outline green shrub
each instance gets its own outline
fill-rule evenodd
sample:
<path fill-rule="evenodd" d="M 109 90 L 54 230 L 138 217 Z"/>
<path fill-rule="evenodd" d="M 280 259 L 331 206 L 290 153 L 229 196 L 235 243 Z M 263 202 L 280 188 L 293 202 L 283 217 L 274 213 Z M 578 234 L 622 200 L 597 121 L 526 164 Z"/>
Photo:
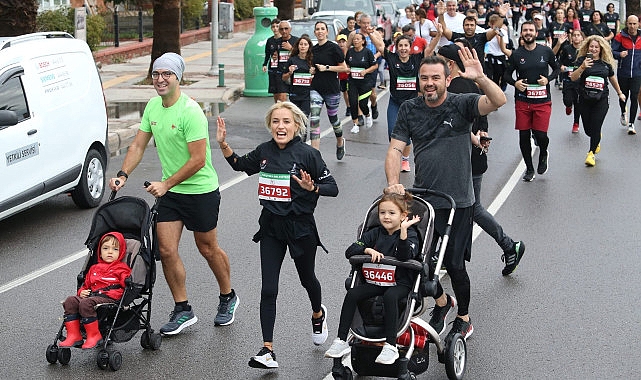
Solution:
<path fill-rule="evenodd" d="M 253 7 L 260 7 L 264 4 L 262 0 L 234 0 L 234 8 L 235 16 L 236 20 L 243 20 L 249 18 L 253 18 Z"/>
<path fill-rule="evenodd" d="M 62 31 L 74 34 L 73 9 L 66 7 L 62 7 L 56 10 L 51 10 L 45 11 L 37 15 L 36 22 L 36 30 L 39 32 L 58 31 Z"/>
<path fill-rule="evenodd" d="M 105 21 L 103 17 L 99 15 L 88 15 L 87 20 L 86 30 L 87 28 L 86 35 L 87 43 L 92 51 L 95 51 L 101 42 L 103 33 L 106 27 Z"/>
<path fill-rule="evenodd" d="M 204 10 L 205 0 L 182 0 L 182 5 L 181 9 L 183 21 L 183 24 L 186 29 L 193 29 L 196 24 L 196 20 L 201 18 Z"/>

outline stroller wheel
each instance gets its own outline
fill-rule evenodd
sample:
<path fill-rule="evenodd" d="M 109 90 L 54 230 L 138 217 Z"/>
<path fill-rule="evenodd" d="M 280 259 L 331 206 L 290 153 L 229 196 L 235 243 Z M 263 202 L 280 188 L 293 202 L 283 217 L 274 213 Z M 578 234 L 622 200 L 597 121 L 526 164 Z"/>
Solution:
<path fill-rule="evenodd" d="M 153 331 L 150 335 L 150 348 L 153 350 L 157 350 L 161 347 L 162 339 L 162 335 L 159 333 L 154 333 Z"/>
<path fill-rule="evenodd" d="M 113 371 L 117 371 L 121 368 L 122 364 L 122 356 L 120 352 L 118 351 L 113 351 L 109 356 L 109 366 Z"/>
<path fill-rule="evenodd" d="M 109 354 L 107 350 L 103 349 L 102 349 L 98 352 L 97 357 L 97 364 L 99 368 L 104 370 L 108 367 L 109 363 Z"/>
<path fill-rule="evenodd" d="M 143 349 L 150 349 L 151 347 L 150 339 L 150 335 L 149 331 L 145 330 L 142 334 L 141 336 L 140 343 Z"/>
<path fill-rule="evenodd" d="M 466 361 L 466 343 L 463 337 L 457 333 L 446 343 L 445 356 L 445 363 L 446 371 L 448 379 L 461 380 L 465 371 Z"/>
<path fill-rule="evenodd" d="M 50 364 L 54 364 L 57 362 L 58 358 L 58 347 L 54 345 L 50 345 L 47 347 L 46 354 L 46 359 Z"/>
<path fill-rule="evenodd" d="M 71 349 L 69 348 L 60 348 L 58 352 L 58 362 L 63 365 L 67 365 L 70 361 L 71 357 Z"/>

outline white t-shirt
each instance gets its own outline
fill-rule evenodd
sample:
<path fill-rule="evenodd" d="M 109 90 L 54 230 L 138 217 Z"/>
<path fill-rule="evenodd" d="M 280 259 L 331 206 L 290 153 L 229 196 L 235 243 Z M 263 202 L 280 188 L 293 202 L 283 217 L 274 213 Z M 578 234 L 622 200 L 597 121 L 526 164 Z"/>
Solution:
<path fill-rule="evenodd" d="M 432 38 L 429 33 L 432 31 L 436 32 L 437 30 L 433 22 L 429 19 L 425 19 L 423 24 L 421 26 L 420 21 L 416 21 L 414 24 L 415 31 L 415 35 L 424 38 L 429 44 Z"/>

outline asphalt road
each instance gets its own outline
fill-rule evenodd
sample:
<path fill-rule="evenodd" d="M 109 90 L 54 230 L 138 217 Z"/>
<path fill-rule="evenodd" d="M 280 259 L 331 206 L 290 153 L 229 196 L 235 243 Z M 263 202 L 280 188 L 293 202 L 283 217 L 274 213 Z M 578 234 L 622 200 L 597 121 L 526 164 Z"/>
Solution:
<path fill-rule="evenodd" d="M 472 286 L 471 316 L 476 331 L 468 342 L 467 379 L 638 379 L 641 369 L 637 358 L 641 345 L 634 337 L 641 324 L 637 307 L 640 301 L 638 215 L 640 208 L 636 198 L 641 182 L 639 136 L 629 136 L 619 124 L 616 103 L 607 118 L 597 167 L 587 169 L 583 164 L 589 141 L 583 133 L 570 134 L 571 118 L 564 114 L 559 91 L 553 90 L 554 104 L 550 132 L 550 170 L 530 183 L 520 182 L 518 139 L 513 127 L 513 103 L 510 88 L 507 105 L 490 116 L 491 145 L 489 170 L 483 181 L 483 201 L 488 207 L 507 183 L 507 197 L 495 216 L 510 236 L 527 244 L 526 256 L 512 277 L 501 277 L 500 249 L 484 232 L 474 241 L 472 262 L 468 265 Z M 66 196 L 59 196 L 0 222 L 0 302 L 3 306 L 0 322 L 0 377 L 8 379 L 129 378 L 242 379 L 323 379 L 331 370 L 331 361 L 322 357 L 336 331 L 344 290 L 343 281 L 350 268 L 342 253 L 355 237 L 355 232 L 369 204 L 385 186 L 383 162 L 387 145 L 385 111 L 373 127 L 355 136 L 348 133 L 347 157 L 340 162 L 335 159 L 333 137 L 322 138 L 321 151 L 340 187 L 338 198 L 321 198 L 316 214 L 322 241 L 331 253 L 317 253 L 317 273 L 323 286 L 323 300 L 329 311 L 330 340 L 322 347 L 315 347 L 310 340 L 310 306 L 290 259 L 285 261 L 281 275 L 274 346 L 280 366 L 276 372 L 249 368 L 246 361 L 262 346 L 258 313 L 260 285 L 258 246 L 251 242 L 260 210 L 256 197 L 256 178 L 239 181 L 215 148 L 212 155 L 223 188 L 219 232 L 221 244 L 230 256 L 233 286 L 242 300 L 233 326 L 214 328 L 218 289 L 211 273 L 197 251 L 190 233 L 185 232 L 180 247 L 187 270 L 188 295 L 200 321 L 177 336 L 164 339 L 160 351 L 141 350 L 138 333 L 131 341 L 113 346 L 123 354 L 123 368 L 117 373 L 97 369 L 94 352 L 73 350 L 69 366 L 47 364 L 44 353 L 60 326 L 62 313 L 60 301 L 75 291 L 75 278 L 83 263 L 80 259 L 47 271 L 45 267 L 82 251 L 94 211 L 77 209 Z M 227 121 L 230 145 L 241 154 L 270 138 L 261 122 L 271 99 L 242 98 L 222 113 Z M 150 148 L 120 195 L 134 195 L 152 201 L 142 188 L 144 180 L 160 178 L 160 169 L 155 152 Z M 152 325 L 157 329 L 165 322 L 173 304 L 160 267 L 153 298 Z M 447 378 L 432 348 L 430 369 L 418 378 Z M 112 158 L 108 174 L 118 171 L 123 157 Z M 10 282 L 30 275 L 34 279 L 17 285 Z M 402 181 L 410 186 L 413 174 L 402 174 Z M 380 110 L 385 110 L 388 97 L 382 97 Z M 216 121 L 210 120 L 212 141 Z M 322 125 L 328 127 L 327 118 L 322 114 Z"/>

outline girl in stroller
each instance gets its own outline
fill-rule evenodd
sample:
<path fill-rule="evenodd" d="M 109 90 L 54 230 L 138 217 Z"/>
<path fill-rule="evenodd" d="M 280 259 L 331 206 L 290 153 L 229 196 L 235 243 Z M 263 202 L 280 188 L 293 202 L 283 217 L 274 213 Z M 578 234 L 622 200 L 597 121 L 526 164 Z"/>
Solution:
<path fill-rule="evenodd" d="M 84 349 L 94 348 L 102 338 L 99 328 L 95 306 L 99 304 L 115 303 L 122 297 L 125 286 L 125 280 L 131 273 L 131 268 L 122 260 L 126 253 L 126 244 L 123 235 L 118 232 L 109 232 L 102 236 L 99 245 L 98 263 L 91 266 L 87 273 L 84 284 L 77 290 L 77 295 L 68 297 L 63 303 L 64 313 L 64 322 L 67 333 L 66 339 L 60 343 L 58 347 L 76 347 L 80 345 Z M 84 342 L 80 331 L 81 317 L 87 336 Z"/>
<path fill-rule="evenodd" d="M 341 358 L 351 350 L 347 340 L 349 328 L 359 302 L 375 296 L 382 295 L 384 304 L 384 322 L 386 342 L 375 362 L 382 364 L 392 364 L 400 357 L 396 347 L 398 316 L 398 302 L 409 294 L 417 275 L 403 268 L 377 264 L 383 256 L 391 256 L 403 261 L 416 258 L 419 254 L 419 238 L 415 229 L 410 227 L 420 221 L 418 214 L 408 219 L 409 205 L 413 197 L 407 191 L 403 196 L 396 193 L 384 194 L 378 202 L 378 216 L 381 224 L 363 233 L 361 237 L 346 250 L 346 258 L 366 254 L 371 256 L 371 263 L 363 264 L 362 272 L 366 282 L 349 289 L 345 297 L 342 307 L 337 337 L 324 356 L 331 358 Z"/>

